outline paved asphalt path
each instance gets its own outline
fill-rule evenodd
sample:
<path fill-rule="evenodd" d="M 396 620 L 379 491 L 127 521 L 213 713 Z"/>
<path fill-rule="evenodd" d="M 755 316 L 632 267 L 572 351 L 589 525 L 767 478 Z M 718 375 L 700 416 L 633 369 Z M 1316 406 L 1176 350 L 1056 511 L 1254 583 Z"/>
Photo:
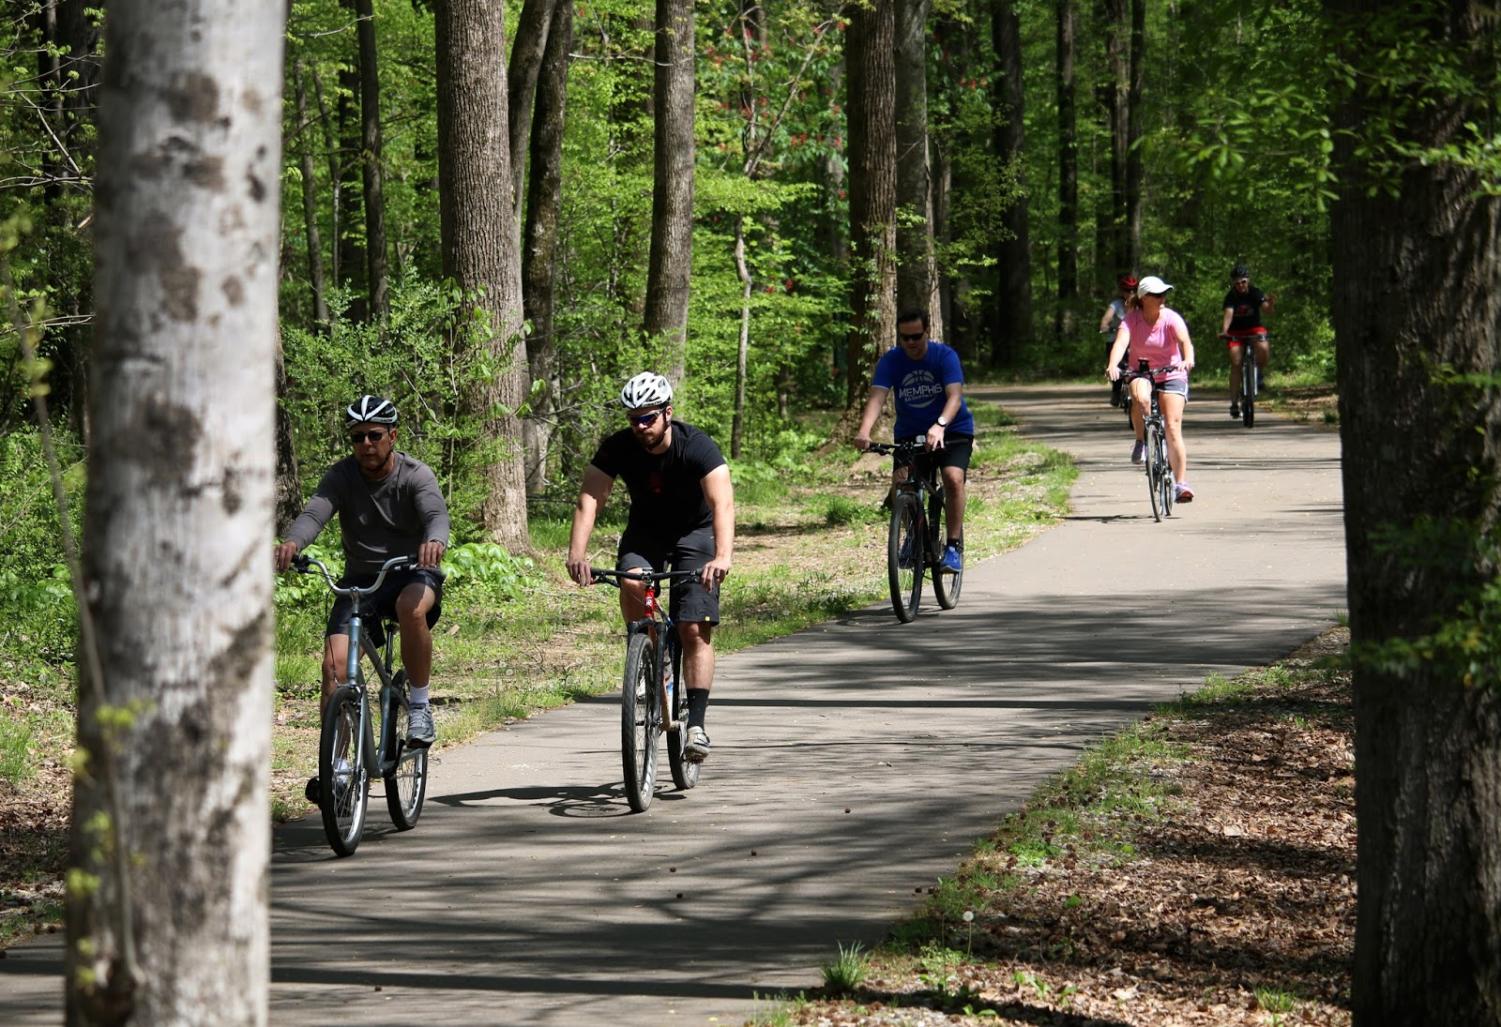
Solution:
<path fill-rule="evenodd" d="M 353 859 L 334 860 L 311 819 L 275 833 L 272 1018 L 275 1023 L 739 1024 L 756 1009 L 755 996 L 815 986 L 837 942 L 878 941 L 890 923 L 1046 776 L 1074 762 L 1082 747 L 1204 679 L 1278 658 L 1331 623 L 1345 605 L 1338 434 L 1266 417 L 1250 432 L 1229 421 L 1219 399 L 1190 404 L 1186 427 L 1197 500 L 1160 525 L 1151 519 L 1143 476 L 1129 465 L 1123 418 L 1106 404 L 1104 386 L 976 389 L 1003 402 L 1029 435 L 1075 454 L 1082 472 L 1067 521 L 1010 554 L 970 565 L 959 608 L 940 613 L 928 598 L 916 623 L 900 626 L 884 604 L 722 659 L 708 724 L 716 746 L 696 791 L 660 792 L 648 815 L 631 815 L 621 792 L 617 700 L 608 696 L 555 711 L 447 752 L 434 764 L 428 805 L 417 831 L 399 835 L 377 826 Z M 0 1023 L 58 1022 L 60 935 L 14 947 L 0 964 Z M 372 795 L 372 825 L 386 823 L 379 793 Z"/>

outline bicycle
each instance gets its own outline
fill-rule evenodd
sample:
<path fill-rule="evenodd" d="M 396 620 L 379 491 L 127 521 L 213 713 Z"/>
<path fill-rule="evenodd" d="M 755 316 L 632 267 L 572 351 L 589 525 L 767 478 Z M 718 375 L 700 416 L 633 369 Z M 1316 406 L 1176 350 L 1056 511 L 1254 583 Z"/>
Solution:
<path fill-rule="evenodd" d="M 1253 427 L 1255 420 L 1255 401 L 1259 388 L 1261 375 L 1255 359 L 1254 341 L 1258 339 L 1270 339 L 1270 333 L 1260 332 L 1253 335 L 1237 335 L 1221 334 L 1220 339 L 1227 342 L 1236 341 L 1242 345 L 1240 407 L 1243 426 L 1247 428 Z"/>
<path fill-rule="evenodd" d="M 386 560 L 374 582 L 367 586 L 340 586 L 323 562 L 301 554 L 293 559 L 293 568 L 306 575 L 321 572 L 331 591 L 353 600 L 345 681 L 336 688 L 323 710 L 318 763 L 319 801 L 325 835 L 338 856 L 352 856 L 360 843 L 365 825 L 370 777 L 379 775 L 384 781 L 388 811 L 398 831 L 413 829 L 422 811 L 428 777 L 428 752 L 426 746 L 409 746 L 406 741 L 409 719 L 409 701 L 405 670 L 392 670 L 392 653 L 396 627 L 392 618 L 378 618 L 370 630 L 364 630 L 363 602 L 380 588 L 388 572 L 414 565 L 413 557 L 401 556 Z M 378 701 L 372 711 L 360 656 L 367 656 L 381 684 Z"/>
<path fill-rule="evenodd" d="M 963 570 L 953 572 L 943 567 L 945 498 L 937 462 L 926 448 L 925 437 L 920 436 L 893 444 L 871 443 L 868 451 L 907 459 L 909 470 L 906 480 L 896 485 L 893 491 L 888 536 L 888 581 L 893 609 L 902 624 L 914 620 L 919 607 L 925 567 L 930 573 L 935 596 L 941 608 L 947 610 L 957 605 L 962 586 Z"/>
<path fill-rule="evenodd" d="M 1144 460 L 1150 500 L 1154 518 L 1158 522 L 1170 515 L 1175 497 L 1175 478 L 1168 455 L 1165 434 L 1165 424 L 1159 405 L 1159 384 L 1154 377 L 1177 369 L 1171 366 L 1150 368 L 1144 359 L 1139 362 L 1138 369 L 1126 376 L 1128 382 L 1136 378 L 1145 378 L 1151 383 L 1150 411 L 1144 425 L 1146 448 Z"/>
<path fill-rule="evenodd" d="M 701 764 L 685 757 L 687 689 L 681 686 L 681 648 L 670 612 L 659 600 L 658 584 L 664 581 L 671 583 L 699 576 L 699 571 L 635 572 L 590 567 L 591 581 L 619 588 L 624 580 L 645 582 L 645 616 L 627 625 L 627 652 L 622 688 L 622 759 L 626 796 L 633 812 L 646 812 L 652 801 L 656 785 L 658 740 L 666 733 L 669 769 L 675 786 L 682 791 L 693 789 L 699 780 Z"/>

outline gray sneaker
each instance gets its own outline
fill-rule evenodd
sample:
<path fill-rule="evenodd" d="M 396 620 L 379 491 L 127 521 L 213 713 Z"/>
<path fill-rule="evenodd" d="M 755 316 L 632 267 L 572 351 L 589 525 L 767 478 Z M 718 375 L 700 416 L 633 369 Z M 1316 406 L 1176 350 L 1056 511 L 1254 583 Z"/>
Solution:
<path fill-rule="evenodd" d="M 702 762 L 708 757 L 711 747 L 711 741 L 702 727 L 689 727 L 684 748 L 684 756 L 688 761 L 696 763 Z"/>
<path fill-rule="evenodd" d="M 410 746 L 427 748 L 435 741 L 436 734 L 430 705 L 424 704 L 419 706 L 410 706 L 409 711 L 409 726 L 407 742 Z"/>

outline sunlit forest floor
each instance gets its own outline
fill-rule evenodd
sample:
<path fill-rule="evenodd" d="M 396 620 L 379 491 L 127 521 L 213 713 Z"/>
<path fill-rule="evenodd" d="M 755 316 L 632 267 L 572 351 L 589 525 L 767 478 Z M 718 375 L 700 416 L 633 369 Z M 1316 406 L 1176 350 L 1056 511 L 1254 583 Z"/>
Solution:
<path fill-rule="evenodd" d="M 974 855 L 927 894 L 914 916 L 894 927 L 886 944 L 874 953 L 840 951 L 826 964 L 821 992 L 768 1004 L 753 1022 L 761 1027 L 991 1024 L 1064 1025 L 1071 1027 L 1347 1024 L 1355 916 L 1355 833 L 1351 688 L 1342 660 L 1349 632 L 1338 627 L 1278 664 L 1219 679 L 1098 746 L 977 845 Z"/>

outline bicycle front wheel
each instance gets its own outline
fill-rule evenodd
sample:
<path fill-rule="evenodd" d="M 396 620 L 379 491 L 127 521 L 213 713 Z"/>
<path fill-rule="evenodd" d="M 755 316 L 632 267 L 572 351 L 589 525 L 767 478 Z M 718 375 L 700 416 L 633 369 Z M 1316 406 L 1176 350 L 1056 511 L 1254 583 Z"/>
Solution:
<path fill-rule="evenodd" d="M 925 558 L 925 540 L 921 537 L 920 526 L 921 513 L 916 497 L 909 492 L 898 492 L 893 501 L 888 537 L 888 576 L 892 606 L 899 620 L 905 624 L 915 618 L 919 606 Z"/>
<path fill-rule="evenodd" d="M 1149 424 L 1146 429 L 1147 449 L 1144 460 L 1148 490 L 1154 520 L 1161 521 L 1163 514 L 1161 509 L 1160 474 L 1160 466 L 1157 456 L 1157 438 L 1154 426 Z"/>
<path fill-rule="evenodd" d="M 650 806 L 654 792 L 656 772 L 656 747 L 660 724 L 656 694 L 655 657 L 651 639 L 646 632 L 635 632 L 629 638 L 622 692 L 622 754 L 625 788 L 628 801 L 634 811 L 643 812 Z"/>
<path fill-rule="evenodd" d="M 679 729 L 667 731 L 667 748 L 669 767 L 675 787 L 680 790 L 689 790 L 697 785 L 703 763 L 689 760 L 685 758 L 686 722 L 688 707 L 686 686 L 681 678 L 681 650 L 675 639 L 670 639 L 667 646 L 668 655 L 661 679 L 674 681 L 671 719 L 679 724 Z"/>
<path fill-rule="evenodd" d="M 930 497 L 928 524 L 933 553 L 937 555 L 938 561 L 932 565 L 931 576 L 934 595 L 940 607 L 946 610 L 956 607 L 962 585 L 963 569 L 956 573 L 944 569 L 941 563 L 947 537 L 944 531 L 946 509 L 944 496 L 941 492 Z"/>
<path fill-rule="evenodd" d="M 409 729 L 409 709 L 406 694 L 404 672 L 398 671 L 387 716 L 392 726 L 392 732 L 386 736 L 396 758 L 395 766 L 384 778 L 385 793 L 388 810 L 393 823 L 399 831 L 409 830 L 415 826 L 421 814 L 428 777 L 428 749 L 420 746 L 408 747 L 406 743 Z"/>
<path fill-rule="evenodd" d="M 1255 362 L 1252 354 L 1248 353 L 1243 362 L 1243 392 L 1241 412 L 1244 427 L 1250 428 L 1254 425 L 1255 417 L 1255 400 L 1257 389 L 1256 382 L 1257 378 Z"/>
<path fill-rule="evenodd" d="M 363 756 L 363 735 L 360 729 L 361 700 L 359 692 L 352 685 L 344 685 L 336 690 L 325 711 L 322 726 L 318 765 L 321 813 L 326 836 L 334 852 L 340 856 L 351 856 L 359 845 L 363 831 L 367 806 L 369 781 Z"/>
<path fill-rule="evenodd" d="M 1170 516 L 1175 496 L 1175 480 L 1168 455 L 1164 437 L 1160 433 L 1154 438 L 1153 457 L 1158 467 L 1157 479 L 1160 496 L 1160 506 L 1163 517 Z"/>

